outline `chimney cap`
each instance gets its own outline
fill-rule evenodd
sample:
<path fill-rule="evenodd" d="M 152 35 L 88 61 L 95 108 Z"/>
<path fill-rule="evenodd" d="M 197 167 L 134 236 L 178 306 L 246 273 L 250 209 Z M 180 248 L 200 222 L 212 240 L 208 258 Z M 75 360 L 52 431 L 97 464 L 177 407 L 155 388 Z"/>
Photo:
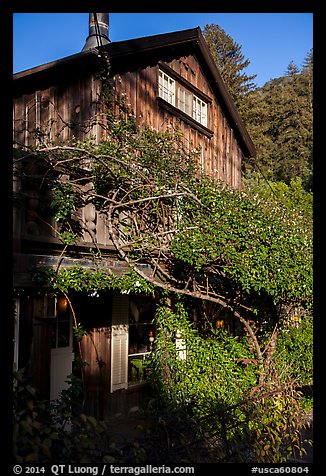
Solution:
<path fill-rule="evenodd" d="M 109 13 L 89 13 L 89 35 L 86 40 L 86 42 L 82 50 L 83 51 L 103 46 L 110 43 L 109 36 Z"/>

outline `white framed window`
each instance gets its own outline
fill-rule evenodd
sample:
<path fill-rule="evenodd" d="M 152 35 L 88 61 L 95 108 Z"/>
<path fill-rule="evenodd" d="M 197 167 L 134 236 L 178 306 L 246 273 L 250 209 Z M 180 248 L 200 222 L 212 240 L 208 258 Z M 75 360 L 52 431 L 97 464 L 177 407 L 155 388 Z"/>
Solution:
<path fill-rule="evenodd" d="M 175 80 L 173 79 L 165 73 L 163 71 L 159 70 L 159 96 L 161 97 L 170 104 L 174 106 L 175 106 Z"/>
<path fill-rule="evenodd" d="M 160 69 L 159 72 L 159 96 L 167 102 L 186 114 L 197 122 L 206 127 L 208 123 L 208 106 L 206 102 L 198 97 L 188 88 L 180 84 L 170 76 Z"/>
<path fill-rule="evenodd" d="M 192 116 L 192 110 L 193 94 L 188 90 L 183 87 L 183 86 L 179 85 L 178 87 L 178 91 L 177 106 L 180 110 L 184 112 L 190 116 Z"/>
<path fill-rule="evenodd" d="M 130 386 L 145 382 L 147 373 L 148 364 L 146 358 L 153 349 L 155 327 L 153 323 L 154 317 L 154 303 L 149 299 L 143 297 L 139 299 L 134 295 L 130 300 L 129 329 L 128 369 L 128 385 Z"/>
<path fill-rule="evenodd" d="M 72 343 L 72 320 L 69 305 L 67 300 L 63 295 L 57 296 L 44 295 L 34 296 L 33 303 L 33 317 L 39 319 L 51 319 L 51 349 L 57 349 L 71 347 Z"/>
<path fill-rule="evenodd" d="M 207 127 L 207 103 L 202 100 L 196 96 L 194 94 L 193 99 L 193 115 L 192 117 L 198 122 L 206 127 Z"/>
<path fill-rule="evenodd" d="M 112 317 L 111 340 L 111 384 L 110 389 L 111 393 L 120 389 L 125 389 L 145 382 L 148 368 L 146 358 L 153 349 L 154 337 L 155 328 L 153 323 L 154 315 L 154 301 L 147 299 L 143 296 L 138 297 L 134 296 L 123 295 L 114 291 L 112 301 Z"/>

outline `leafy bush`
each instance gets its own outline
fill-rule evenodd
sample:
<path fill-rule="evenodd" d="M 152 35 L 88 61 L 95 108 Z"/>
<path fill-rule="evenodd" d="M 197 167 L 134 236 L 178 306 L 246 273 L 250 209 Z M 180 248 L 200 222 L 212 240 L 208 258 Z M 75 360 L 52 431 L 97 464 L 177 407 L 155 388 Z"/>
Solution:
<path fill-rule="evenodd" d="M 116 435 L 110 428 L 108 424 L 84 413 L 74 413 L 73 408 L 73 399 L 79 391 L 75 379 L 71 379 L 69 389 L 63 392 L 58 400 L 52 403 L 38 398 L 35 390 L 30 383 L 25 371 L 22 369 L 14 373 L 13 414 L 13 458 L 15 463 L 77 463 L 96 463 L 103 462 L 116 464 L 131 463 L 138 463 L 144 454 L 144 448 L 127 443 L 122 435 Z"/>
<path fill-rule="evenodd" d="M 296 379 L 298 386 L 302 386 L 311 385 L 313 382 L 313 322 L 311 317 L 303 319 L 296 327 L 291 326 L 284 329 L 279 337 L 276 352 L 279 363 L 284 365 L 287 364 L 290 368 L 292 377 Z"/>
<path fill-rule="evenodd" d="M 212 461 L 217 462 L 232 461 L 283 462 L 296 452 L 301 454 L 302 450 L 299 429 L 301 424 L 300 395 L 295 389 L 287 372 L 282 373 L 279 362 L 269 366 L 269 370 L 261 381 L 261 370 L 246 338 L 232 336 L 222 329 L 212 330 L 211 335 L 203 337 L 193 328 L 182 305 L 179 301 L 173 308 L 163 306 L 157 310 L 157 321 L 156 352 L 151 355 L 151 373 L 148 379 L 155 395 L 151 404 L 161 426 L 161 439 L 167 434 L 165 453 L 161 440 L 160 457 L 162 461 L 169 457 L 171 463 L 183 458 L 189 462 Z M 178 449 L 178 453 L 171 452 L 171 444 L 174 449 Z M 160 424 L 156 430 L 160 433 Z"/>
<path fill-rule="evenodd" d="M 51 452 L 50 448 L 59 440 L 59 434 L 52 424 L 51 414 L 48 406 L 45 401 L 37 401 L 36 391 L 30 384 L 25 376 L 24 369 L 14 373 L 13 404 L 13 454 L 15 462 L 46 461 L 49 457 Z"/>

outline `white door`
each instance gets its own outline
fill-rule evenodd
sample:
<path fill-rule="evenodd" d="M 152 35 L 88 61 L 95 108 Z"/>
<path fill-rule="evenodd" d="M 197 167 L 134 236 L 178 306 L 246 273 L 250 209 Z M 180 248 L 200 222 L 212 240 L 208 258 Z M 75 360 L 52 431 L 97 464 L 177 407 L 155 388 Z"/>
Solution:
<path fill-rule="evenodd" d="M 51 369 L 50 392 L 50 399 L 53 400 L 57 399 L 59 396 L 61 391 L 68 388 L 67 377 L 71 374 L 72 370 L 72 364 L 73 356 L 72 349 L 69 347 L 66 348 L 54 349 L 51 350 Z"/>
<path fill-rule="evenodd" d="M 61 391 L 69 387 L 69 383 L 67 382 L 67 378 L 72 372 L 73 351 L 72 346 L 72 318 L 67 301 L 63 297 L 59 297 L 56 303 L 55 321 L 52 329 L 51 344 L 51 367 L 50 390 L 50 399 L 54 400 L 58 398 Z"/>

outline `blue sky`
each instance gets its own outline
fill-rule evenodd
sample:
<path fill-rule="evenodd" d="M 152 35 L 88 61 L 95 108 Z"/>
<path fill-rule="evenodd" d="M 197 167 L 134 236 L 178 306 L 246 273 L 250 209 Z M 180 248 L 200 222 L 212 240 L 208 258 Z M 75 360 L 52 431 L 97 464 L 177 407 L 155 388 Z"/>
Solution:
<path fill-rule="evenodd" d="M 288 64 L 292 61 L 300 68 L 307 54 L 313 46 L 313 13 L 110 13 L 110 37 L 111 41 L 117 41 L 197 27 L 204 29 L 206 24 L 217 24 L 227 32 L 240 47 L 245 58 L 250 60 L 250 66 L 244 71 L 248 74 L 257 74 L 255 82 L 258 86 L 262 86 L 271 79 L 284 75 Z M 84 45 L 88 32 L 88 13 L 14 13 L 13 18 L 13 67 L 15 72 L 27 69 L 80 52 Z"/>

